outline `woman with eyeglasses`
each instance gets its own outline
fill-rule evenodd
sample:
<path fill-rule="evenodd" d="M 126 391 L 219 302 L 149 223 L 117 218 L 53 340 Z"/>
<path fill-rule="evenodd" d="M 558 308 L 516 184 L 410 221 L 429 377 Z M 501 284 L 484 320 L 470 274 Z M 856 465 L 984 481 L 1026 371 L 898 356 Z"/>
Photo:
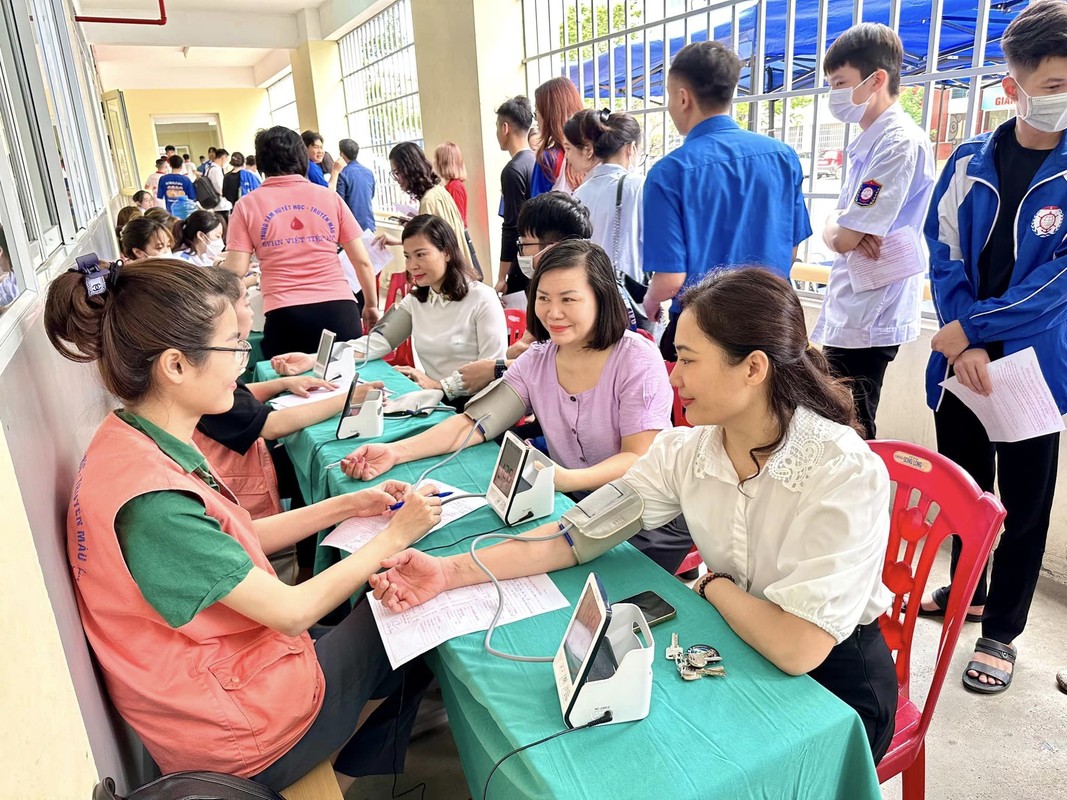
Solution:
<path fill-rule="evenodd" d="M 282 498 L 290 499 L 292 509 L 305 506 L 292 464 L 284 446 L 268 447 L 267 442 L 281 439 L 305 428 L 336 416 L 343 410 L 346 398 L 343 394 L 298 406 L 274 409 L 267 402 L 285 392 L 302 397 L 313 397 L 317 391 L 339 388 L 329 382 L 310 376 L 296 376 L 245 384 L 239 377 L 232 408 L 220 414 L 207 414 L 200 418 L 193 436 L 194 443 L 209 461 L 219 478 L 232 489 L 241 505 L 255 519 L 280 513 Z M 253 313 L 244 282 L 228 270 L 210 267 L 209 272 L 216 278 L 218 291 L 231 302 L 236 313 L 242 342 L 251 334 Z M 296 545 L 271 556 L 271 563 L 279 577 L 288 584 L 295 584 L 297 575 Z M 382 382 L 372 382 L 358 385 L 353 394 L 354 402 L 361 402 L 369 390 L 383 388 Z M 247 362 L 246 352 L 238 355 Z"/>
<path fill-rule="evenodd" d="M 628 304 L 635 313 L 642 328 L 651 331 L 655 324 L 647 319 L 642 306 L 648 282 L 642 266 L 641 256 L 644 230 L 643 195 L 644 175 L 634 172 L 641 138 L 641 127 L 630 114 L 603 109 L 599 111 L 584 110 L 573 116 L 564 127 L 565 140 L 564 147 L 569 162 L 587 168 L 586 178 L 573 195 L 589 208 L 593 229 L 592 238 L 608 252 Z"/>
<path fill-rule="evenodd" d="M 419 661 L 392 672 L 367 603 L 358 604 L 345 620 L 313 641 L 307 630 L 364 584 L 381 560 L 421 537 L 440 519 L 440 501 L 397 481 L 254 521 L 193 443 L 195 425 L 203 416 L 228 412 L 249 353 L 234 307 L 211 271 L 175 258 L 134 262 L 109 272 L 101 295 L 98 275 L 64 272 L 51 282 L 45 309 L 45 331 L 60 355 L 81 363 L 95 362 L 105 388 L 123 404 L 102 421 L 81 463 L 68 513 L 68 551 L 82 623 L 117 710 L 138 734 L 163 772 L 209 770 L 250 778 L 276 789 L 285 788 L 331 755 L 343 789 L 358 775 L 391 773 L 406 747 L 415 713 L 430 675 Z M 364 549 L 296 587 L 277 579 L 266 556 L 351 516 L 381 516 L 401 497 L 405 504 Z M 380 747 L 391 739 L 398 749 Z"/>
<path fill-rule="evenodd" d="M 391 175 L 402 190 L 418 201 L 418 215 L 432 215 L 443 219 L 454 232 L 464 259 L 478 271 L 467 239 L 465 226 L 459 209 L 451 194 L 441 184 L 441 180 L 419 146 L 412 142 L 403 142 L 393 147 L 389 154 Z M 374 238 L 388 245 L 399 246 L 403 241 L 380 231 Z"/>

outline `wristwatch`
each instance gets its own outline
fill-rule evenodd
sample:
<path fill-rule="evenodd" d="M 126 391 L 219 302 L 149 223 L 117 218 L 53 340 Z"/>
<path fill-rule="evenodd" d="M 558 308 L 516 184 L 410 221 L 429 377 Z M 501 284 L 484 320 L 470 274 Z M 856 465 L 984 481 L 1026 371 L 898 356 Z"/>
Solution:
<path fill-rule="evenodd" d="M 497 359 L 494 368 L 494 380 L 498 380 L 502 378 L 507 369 L 506 363 L 504 359 Z"/>
<path fill-rule="evenodd" d="M 722 572 L 710 572 L 701 579 L 697 586 L 697 592 L 703 599 L 707 600 L 705 593 L 707 585 L 716 579 L 721 578 L 726 579 L 736 584 L 736 580 L 731 574 Z"/>

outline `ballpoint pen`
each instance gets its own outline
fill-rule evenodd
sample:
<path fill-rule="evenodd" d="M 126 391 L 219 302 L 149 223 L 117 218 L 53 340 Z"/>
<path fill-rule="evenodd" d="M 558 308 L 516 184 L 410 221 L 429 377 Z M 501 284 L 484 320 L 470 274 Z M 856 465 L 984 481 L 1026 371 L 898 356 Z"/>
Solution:
<path fill-rule="evenodd" d="M 434 494 L 428 496 L 432 497 L 445 498 L 451 496 L 455 492 L 448 491 Z M 397 511 L 404 505 L 404 501 L 400 501 L 390 506 L 389 509 L 391 511 Z"/>

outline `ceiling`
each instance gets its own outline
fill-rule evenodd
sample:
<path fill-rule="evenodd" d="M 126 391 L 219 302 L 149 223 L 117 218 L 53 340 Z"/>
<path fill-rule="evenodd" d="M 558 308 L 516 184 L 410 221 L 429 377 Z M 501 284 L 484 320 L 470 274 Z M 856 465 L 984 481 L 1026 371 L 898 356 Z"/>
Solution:
<path fill-rule="evenodd" d="M 223 9 L 228 12 L 247 12 L 291 15 L 303 9 L 317 7 L 325 0 L 226 0 L 222 3 L 217 0 L 165 0 L 168 17 L 177 12 L 216 12 Z M 110 11 L 114 10 L 137 12 L 136 16 L 153 17 L 158 13 L 158 3 L 154 0 L 80 0 L 77 4 L 81 14 L 98 14 L 102 10 Z M 252 17 L 250 24 L 255 23 Z"/>
<path fill-rule="evenodd" d="M 263 48 L 180 47 L 154 46 L 95 45 L 94 50 L 98 62 L 104 62 L 124 64 L 135 64 L 157 68 L 205 67 L 253 67 L 274 51 Z"/>

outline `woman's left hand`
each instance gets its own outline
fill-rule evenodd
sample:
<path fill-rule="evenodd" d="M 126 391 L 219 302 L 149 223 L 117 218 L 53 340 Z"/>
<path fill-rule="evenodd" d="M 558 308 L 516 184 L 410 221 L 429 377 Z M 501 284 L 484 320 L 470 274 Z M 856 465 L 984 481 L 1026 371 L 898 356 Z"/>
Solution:
<path fill-rule="evenodd" d="M 375 487 L 358 491 L 348 495 L 352 503 L 351 512 L 353 516 L 368 517 L 384 515 L 390 511 L 390 507 L 403 499 L 410 488 L 409 484 L 400 481 L 388 480 Z"/>
<path fill-rule="evenodd" d="M 396 366 L 395 369 L 403 375 L 418 384 L 421 389 L 433 389 L 442 390 L 441 382 L 431 379 L 422 372 L 412 367 L 402 366 Z"/>
<path fill-rule="evenodd" d="M 312 391 L 321 390 L 334 390 L 339 388 L 337 385 L 321 379 L 309 376 L 298 376 L 294 377 L 289 377 L 284 379 L 284 385 L 286 390 L 300 397 L 308 397 Z"/>

